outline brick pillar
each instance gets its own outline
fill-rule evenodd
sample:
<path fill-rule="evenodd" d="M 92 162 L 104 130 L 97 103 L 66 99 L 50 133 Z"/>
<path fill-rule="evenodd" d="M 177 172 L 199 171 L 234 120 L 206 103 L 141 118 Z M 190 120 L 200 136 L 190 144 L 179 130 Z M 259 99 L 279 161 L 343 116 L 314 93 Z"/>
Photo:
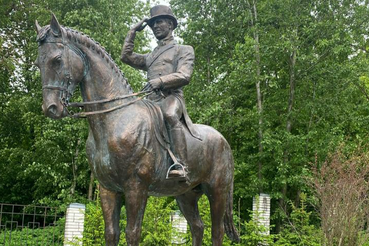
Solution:
<path fill-rule="evenodd" d="M 81 245 L 82 245 L 83 232 L 84 226 L 84 224 L 85 204 L 73 203 L 68 206 L 66 216 L 65 230 L 64 239 L 64 246 Z"/>
<path fill-rule="evenodd" d="M 270 195 L 261 193 L 259 196 L 253 198 L 253 216 L 254 218 L 260 226 L 264 226 L 267 230 L 264 234 L 269 235 L 270 233 Z"/>
<path fill-rule="evenodd" d="M 177 245 L 181 244 L 185 244 L 185 238 L 184 238 L 187 231 L 187 222 L 183 215 L 182 216 L 178 210 L 171 215 L 172 227 L 172 244 Z"/>

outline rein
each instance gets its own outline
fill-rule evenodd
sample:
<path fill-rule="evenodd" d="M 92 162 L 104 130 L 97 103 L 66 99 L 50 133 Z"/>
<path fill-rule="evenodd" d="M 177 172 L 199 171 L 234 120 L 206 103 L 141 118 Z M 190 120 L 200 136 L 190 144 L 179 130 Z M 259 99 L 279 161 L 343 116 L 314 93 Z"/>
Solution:
<path fill-rule="evenodd" d="M 86 105 L 100 104 L 105 103 L 112 102 L 114 101 L 123 99 L 147 93 L 151 92 L 153 91 L 142 91 L 128 95 L 123 96 L 114 98 L 112 99 L 106 99 L 93 101 L 83 102 L 77 102 L 69 103 L 68 106 L 73 107 L 83 107 Z"/>
<path fill-rule="evenodd" d="M 123 99 L 128 98 L 142 94 L 144 94 L 144 95 L 134 100 L 127 103 L 116 106 L 108 109 L 102 110 L 93 111 L 76 113 L 70 112 L 68 110 L 68 117 L 75 118 L 85 118 L 88 116 L 107 113 L 111 112 L 124 107 L 132 104 L 143 99 L 145 97 L 150 95 L 155 92 L 152 90 L 150 91 L 143 91 L 111 99 L 107 99 L 94 101 L 84 102 L 80 102 L 67 104 L 63 104 L 67 109 L 68 105 L 70 107 L 83 107 L 86 105 L 102 104 L 112 102 L 114 101 Z"/>

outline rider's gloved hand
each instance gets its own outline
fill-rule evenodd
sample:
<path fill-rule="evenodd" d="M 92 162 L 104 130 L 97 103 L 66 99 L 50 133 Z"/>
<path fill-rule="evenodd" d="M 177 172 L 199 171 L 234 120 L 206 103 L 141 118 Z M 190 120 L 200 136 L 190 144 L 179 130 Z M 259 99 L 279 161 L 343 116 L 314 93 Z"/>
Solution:
<path fill-rule="evenodd" d="M 161 79 L 160 78 L 156 78 L 156 79 L 151 80 L 148 82 L 146 84 L 141 91 L 148 91 L 155 90 L 159 90 L 163 89 L 163 83 Z"/>
<path fill-rule="evenodd" d="M 157 89 L 163 89 L 163 83 L 161 79 L 160 78 L 156 78 L 156 79 L 151 80 L 147 83 L 151 83 L 150 84 L 152 88 L 152 89 L 156 90 Z"/>

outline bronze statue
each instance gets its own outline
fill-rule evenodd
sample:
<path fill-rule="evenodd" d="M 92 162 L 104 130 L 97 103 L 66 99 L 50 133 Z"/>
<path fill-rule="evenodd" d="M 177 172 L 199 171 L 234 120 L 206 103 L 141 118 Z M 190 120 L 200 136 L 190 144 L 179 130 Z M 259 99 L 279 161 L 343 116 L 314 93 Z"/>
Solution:
<path fill-rule="evenodd" d="M 163 113 L 165 121 L 167 125 L 174 154 L 180 162 L 179 166 L 183 165 L 186 166 L 187 149 L 185 143 L 185 131 L 184 127 L 187 127 L 192 136 L 200 140 L 201 139 L 187 114 L 184 101 L 182 87 L 189 84 L 193 69 L 194 61 L 195 57 L 193 48 L 190 46 L 177 44 L 174 39 L 172 32 L 177 26 L 177 20 L 168 6 L 162 5 L 157 5 L 150 10 L 151 18 L 145 18 L 132 28 L 127 35 L 122 52 L 121 60 L 135 68 L 147 71 L 148 82 L 143 90 L 149 89 L 153 89 L 160 93 L 150 96 L 151 100 L 157 102 Z M 155 36 L 158 40 L 158 45 L 153 52 L 144 55 L 138 54 L 133 52 L 135 36 L 137 31 L 142 31 L 147 25 L 150 26 Z M 169 177 L 186 177 L 185 168 L 169 169 Z M 183 117 L 183 123 L 180 121 Z"/>
<path fill-rule="evenodd" d="M 46 116 L 55 119 L 66 117 L 86 117 L 89 124 L 89 134 L 86 144 L 87 155 L 91 169 L 100 184 L 100 194 L 105 224 L 105 241 L 108 246 L 118 245 L 120 231 L 119 222 L 123 193 L 125 197 L 125 203 L 127 214 L 126 239 L 129 246 L 139 246 L 142 221 L 148 196 L 174 196 L 182 212 L 190 225 L 193 240 L 192 245 L 202 245 L 202 240 L 204 227 L 198 211 L 197 202 L 202 194 L 206 194 L 210 201 L 211 209 L 213 245 L 222 246 L 224 231 L 233 241 L 239 241 L 239 237 L 234 225 L 232 216 L 233 182 L 234 164 L 230 147 L 222 135 L 211 127 L 203 125 L 196 125 L 200 139 L 192 136 L 187 127 L 183 129 L 185 143 L 187 147 L 186 157 L 187 175 L 185 180 L 177 179 L 167 179 L 168 164 L 172 159 L 168 153 L 168 144 L 165 139 L 165 126 L 160 107 L 151 101 L 142 98 L 147 95 L 155 96 L 156 91 L 146 90 L 142 92 L 134 93 L 116 64 L 100 45 L 85 35 L 73 30 L 60 26 L 53 14 L 50 25 L 40 27 L 36 22 L 38 49 L 39 54 L 36 63 L 40 70 L 42 82 L 43 98 L 42 108 Z M 77 103 L 69 103 L 70 98 L 78 85 L 80 86 L 83 102 Z M 84 107 L 84 112 L 72 115 L 67 106 Z"/>

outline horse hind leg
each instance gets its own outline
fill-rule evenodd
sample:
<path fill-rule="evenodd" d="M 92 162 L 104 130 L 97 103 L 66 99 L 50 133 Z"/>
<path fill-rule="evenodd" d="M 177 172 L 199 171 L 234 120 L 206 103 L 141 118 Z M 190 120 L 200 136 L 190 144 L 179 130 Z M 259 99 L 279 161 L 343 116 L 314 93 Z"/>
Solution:
<path fill-rule="evenodd" d="M 120 193 L 112 192 L 100 186 L 100 193 L 101 205 L 103 213 L 105 224 L 105 240 L 106 246 L 117 246 L 119 242 L 120 230 L 119 225 L 120 213 L 122 205 L 122 194 Z"/>
<path fill-rule="evenodd" d="M 225 212 L 228 210 L 227 204 L 229 201 L 229 192 L 232 192 L 233 170 L 224 169 L 212 173 L 214 174 L 209 183 L 203 184 L 203 189 L 205 193 L 209 200 L 212 225 L 212 246 L 220 246 L 222 245 L 225 232 L 225 227 L 224 222 L 226 218 L 228 222 L 229 220 L 228 215 L 230 214 Z M 228 228 L 228 223 L 227 224 L 227 230 Z"/>
<path fill-rule="evenodd" d="M 235 242 L 239 242 L 239 236 L 233 222 L 233 212 L 232 214 L 233 206 L 233 187 L 234 163 L 232 153 L 228 143 L 225 141 L 218 141 L 217 146 L 213 146 L 215 151 L 212 158 L 213 166 L 213 171 L 209 178 L 207 183 L 202 184 L 203 189 L 209 200 L 212 224 L 212 246 L 221 246 L 223 242 L 225 231 L 230 239 Z"/>
<path fill-rule="evenodd" d="M 181 211 L 189 224 L 192 236 L 192 246 L 201 246 L 204 232 L 204 225 L 201 219 L 198 208 L 198 204 L 197 203 L 202 194 L 203 193 L 193 192 L 195 191 L 190 191 L 186 193 L 176 197 L 176 200 L 178 204 Z"/>
<path fill-rule="evenodd" d="M 210 206 L 211 217 L 212 225 L 212 245 L 215 246 L 221 246 L 222 244 L 225 232 L 224 225 L 224 216 L 226 209 L 226 200 L 227 194 L 222 190 L 224 189 L 214 189 L 209 192 L 206 193 L 207 196 L 209 200 Z"/>

